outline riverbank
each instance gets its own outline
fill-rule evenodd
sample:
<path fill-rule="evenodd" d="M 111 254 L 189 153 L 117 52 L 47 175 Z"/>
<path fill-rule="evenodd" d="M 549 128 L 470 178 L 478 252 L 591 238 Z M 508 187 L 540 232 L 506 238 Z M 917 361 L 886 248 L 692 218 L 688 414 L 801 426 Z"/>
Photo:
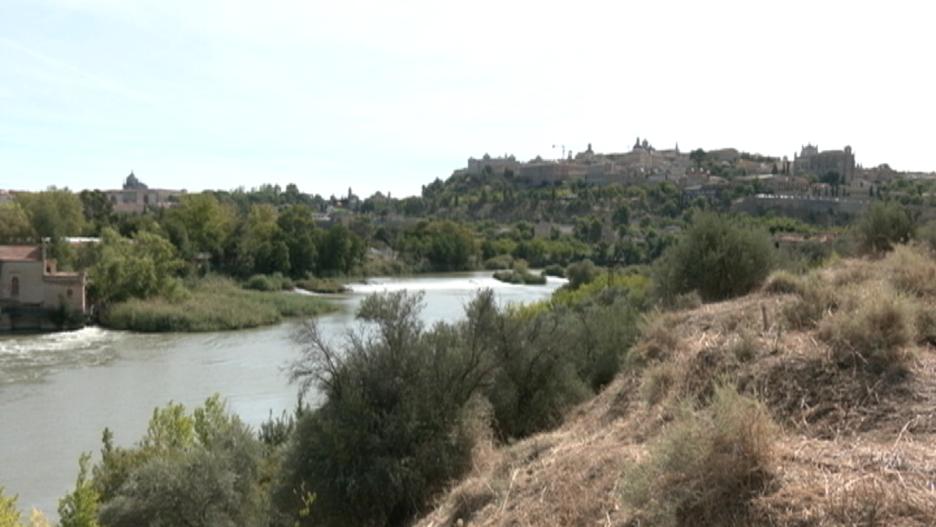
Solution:
<path fill-rule="evenodd" d="M 104 328 L 148 332 L 201 332 L 245 329 L 276 324 L 287 318 L 302 316 L 316 316 L 337 310 L 336 306 L 323 299 L 284 291 L 260 291 L 243 289 L 230 279 L 211 277 L 198 282 L 177 300 L 160 297 L 145 300 L 134 299 L 112 305 L 101 314 L 100 323 Z"/>

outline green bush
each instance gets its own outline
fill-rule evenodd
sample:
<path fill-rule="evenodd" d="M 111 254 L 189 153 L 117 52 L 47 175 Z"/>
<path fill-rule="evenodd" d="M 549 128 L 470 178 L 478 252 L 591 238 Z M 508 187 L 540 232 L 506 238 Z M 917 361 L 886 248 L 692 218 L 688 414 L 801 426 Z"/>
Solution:
<path fill-rule="evenodd" d="M 316 499 L 306 516 L 287 518 L 288 524 L 307 525 L 400 525 L 425 508 L 429 498 L 468 468 L 474 442 L 465 415 L 471 399 L 488 376 L 490 367 L 475 328 L 463 323 L 462 328 L 442 324 L 427 332 L 420 321 L 421 296 L 402 292 L 365 298 L 356 315 L 372 327 L 367 337 L 350 339 L 339 350 L 324 341 L 315 324 L 306 324 L 296 338 L 304 347 L 301 359 L 294 365 L 293 376 L 307 388 L 315 383 L 325 397 L 321 407 L 299 419 L 292 444 L 286 455 L 274 498 L 281 511 L 297 511 L 304 506 L 300 497 L 309 491 Z"/>
<path fill-rule="evenodd" d="M 738 395 L 734 387 L 716 387 L 712 403 L 699 411 L 683 405 L 672 423 L 665 428 L 658 441 L 650 447 L 649 455 L 645 461 L 625 469 L 622 481 L 623 500 L 631 506 L 640 519 L 635 523 L 660 526 L 711 525 L 752 525 L 746 514 L 751 500 L 767 491 L 772 480 L 773 440 L 776 430 L 766 408 L 760 402 Z"/>
<path fill-rule="evenodd" d="M 268 520 L 269 510 L 264 481 L 269 478 L 262 445 L 250 429 L 228 411 L 218 396 L 212 396 L 201 407 L 188 414 L 181 405 L 175 404 L 154 411 L 146 436 L 134 448 L 126 449 L 114 446 L 109 432 L 105 432 L 102 461 L 94 470 L 94 492 L 101 497 L 100 523 L 111 527 L 127 527 L 143 525 L 186 525 L 197 527 L 228 525 L 262 525 Z"/>
<path fill-rule="evenodd" d="M 865 253 L 879 253 L 891 250 L 895 244 L 908 242 L 913 238 L 915 225 L 909 211 L 899 204 L 894 202 L 876 202 L 857 223 L 856 230 L 860 247 Z"/>
<path fill-rule="evenodd" d="M 724 217 L 708 213 L 698 213 L 685 234 L 676 244 L 667 249 L 657 264 L 655 271 L 655 282 L 662 299 L 669 299 L 678 294 L 696 290 L 705 301 L 721 300 L 745 294 L 757 287 L 769 273 L 773 265 L 773 246 L 766 231 L 741 226 Z"/>
<path fill-rule="evenodd" d="M 565 269 L 561 265 L 557 264 L 550 264 L 544 268 L 543 273 L 547 276 L 551 276 L 561 278 L 565 278 Z"/>
<path fill-rule="evenodd" d="M 565 274 L 569 281 L 567 286 L 571 289 L 576 289 L 595 280 L 599 272 L 591 260 L 586 259 L 570 264 L 566 269 Z"/>
<path fill-rule="evenodd" d="M 485 260 L 483 264 L 485 270 L 500 270 L 511 269 L 513 264 L 513 258 L 509 255 L 498 255 Z"/>
<path fill-rule="evenodd" d="M 351 292 L 350 290 L 342 280 L 331 278 L 324 278 L 310 277 L 296 281 L 296 287 L 308 291 L 323 294 L 338 294 Z"/>
<path fill-rule="evenodd" d="M 266 275 L 254 275 L 245 282 L 244 287 L 248 289 L 260 291 L 274 291 L 280 289 L 270 276 Z"/>

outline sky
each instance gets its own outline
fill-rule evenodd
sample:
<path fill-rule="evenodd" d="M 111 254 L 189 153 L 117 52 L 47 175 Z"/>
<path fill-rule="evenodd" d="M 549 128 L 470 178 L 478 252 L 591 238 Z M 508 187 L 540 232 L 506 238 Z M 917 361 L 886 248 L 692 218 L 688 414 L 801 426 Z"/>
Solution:
<path fill-rule="evenodd" d="M 936 170 L 931 128 L 936 121 L 934 8 L 926 2 L 740 1 L 474 1 L 159 0 L 0 0 L 0 189 L 118 188 L 131 170 L 152 188 L 220 189 L 294 183 L 304 192 L 323 194 L 390 192 L 395 196 L 418 194 L 422 186 L 465 165 L 469 156 L 513 154 L 522 160 L 584 150 L 590 142 L 597 152 L 627 151 L 639 135 L 659 148 L 734 148 L 769 155 L 790 156 L 808 141 L 828 150 L 852 145 L 859 163 L 870 167 L 884 162 L 903 170 Z"/>

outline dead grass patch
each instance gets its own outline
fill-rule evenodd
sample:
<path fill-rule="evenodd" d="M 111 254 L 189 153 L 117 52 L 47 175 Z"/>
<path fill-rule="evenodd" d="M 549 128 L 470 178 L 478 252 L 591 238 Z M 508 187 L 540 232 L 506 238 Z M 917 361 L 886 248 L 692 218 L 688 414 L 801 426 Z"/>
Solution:
<path fill-rule="evenodd" d="M 770 294 L 788 294 L 801 293 L 803 286 L 803 278 L 788 271 L 779 270 L 772 273 L 767 279 L 763 287 L 764 292 Z"/>
<path fill-rule="evenodd" d="M 650 525 L 673 526 L 708 526 L 743 522 L 751 500 L 767 490 L 772 480 L 772 442 L 776 429 L 765 407 L 757 401 L 739 395 L 733 387 L 721 386 L 716 389 L 710 406 L 696 410 L 686 405 L 670 425 L 664 429 L 658 441 L 651 445 L 647 458 L 625 470 L 622 482 L 622 498 L 636 513 L 636 517 Z"/>
<path fill-rule="evenodd" d="M 830 345 L 835 360 L 841 365 L 860 365 L 873 372 L 879 373 L 891 370 L 906 370 L 912 355 L 907 347 L 916 340 L 917 304 L 897 292 L 873 288 L 861 292 L 856 300 L 852 300 L 850 306 L 827 318 L 819 325 L 818 336 Z"/>

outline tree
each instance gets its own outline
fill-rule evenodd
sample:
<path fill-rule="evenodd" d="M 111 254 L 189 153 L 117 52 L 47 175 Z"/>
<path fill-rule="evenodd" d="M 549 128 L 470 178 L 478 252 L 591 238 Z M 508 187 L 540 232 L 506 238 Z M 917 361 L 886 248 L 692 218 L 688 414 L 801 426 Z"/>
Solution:
<path fill-rule="evenodd" d="M 625 204 L 621 204 L 615 211 L 612 218 L 613 222 L 617 225 L 626 225 L 630 223 L 630 208 Z"/>
<path fill-rule="evenodd" d="M 365 253 L 366 247 L 362 239 L 350 231 L 343 224 L 336 224 L 327 231 L 319 246 L 318 257 L 318 270 L 320 274 L 331 274 L 342 273 L 349 274 L 356 265 L 362 261 Z"/>
<path fill-rule="evenodd" d="M 146 435 L 135 448 L 127 449 L 114 448 L 106 439 L 101 465 L 95 467 L 95 486 L 102 489 L 101 523 L 110 527 L 127 527 L 143 525 L 183 525 L 197 527 L 222 526 L 257 526 L 265 524 L 269 513 L 261 480 L 271 477 L 264 470 L 263 447 L 247 426 L 228 412 L 220 398 L 216 395 L 208 398 L 202 406 L 189 413 L 180 404 L 171 404 L 164 408 L 155 410 Z"/>
<path fill-rule="evenodd" d="M 89 479 L 90 454 L 86 453 L 80 456 L 79 463 L 79 472 L 74 491 L 62 498 L 59 502 L 58 510 L 60 518 L 60 527 L 100 527 L 97 518 L 100 496 Z"/>
<path fill-rule="evenodd" d="M 138 232 L 133 239 L 124 238 L 111 228 L 103 230 L 97 263 L 90 270 L 92 292 L 97 299 L 104 302 L 117 302 L 131 298 L 146 298 L 160 294 L 173 294 L 180 286 L 174 275 L 183 267 L 183 262 L 177 258 L 175 248 L 169 241 L 157 234 L 146 231 Z"/>
<path fill-rule="evenodd" d="M 39 237 L 55 240 L 68 236 L 76 236 L 82 234 L 85 225 L 85 221 L 81 201 L 78 196 L 66 189 L 57 189 L 53 187 L 45 191 L 33 193 L 16 193 L 16 199 L 22 206 L 29 218 L 34 231 Z"/>
<path fill-rule="evenodd" d="M 4 495 L 4 491 L 3 487 L 0 487 L 0 527 L 20 527 L 20 520 L 21 516 L 17 508 L 17 496 L 8 497 Z"/>
<path fill-rule="evenodd" d="M 237 259 L 237 267 L 241 274 L 245 276 L 256 273 L 269 274 L 277 272 L 287 274 L 290 269 L 289 251 L 278 223 L 278 213 L 272 205 L 265 204 L 252 205 L 239 233 L 236 249 Z"/>
<path fill-rule="evenodd" d="M 102 228 L 111 224 L 113 220 L 113 205 L 107 194 L 99 190 L 82 190 L 79 195 L 83 210 L 84 217 L 87 223 L 91 225 L 92 232 L 98 234 Z"/>
<path fill-rule="evenodd" d="M 187 239 L 191 242 L 193 252 L 208 252 L 216 257 L 220 256 L 233 230 L 235 224 L 233 212 L 227 207 L 221 204 L 215 196 L 210 193 L 206 193 L 187 195 L 182 197 L 178 206 L 171 209 L 167 215 L 179 222 L 179 227 L 185 229 Z"/>
<path fill-rule="evenodd" d="M 28 216 L 20 203 L 14 201 L 0 205 L 0 242 L 7 243 L 15 243 L 33 239 L 36 236 Z"/>
<path fill-rule="evenodd" d="M 693 161 L 696 165 L 696 167 L 700 169 L 702 165 L 706 158 L 706 153 L 703 149 L 699 148 L 698 149 L 692 150 L 689 155 L 691 161 Z"/>
<path fill-rule="evenodd" d="M 300 277 L 312 272 L 315 268 L 318 253 L 316 241 L 320 234 L 314 223 L 312 210 L 304 205 L 293 205 L 281 213 L 277 221 L 288 251 L 290 266 L 290 273 L 295 276 Z"/>

